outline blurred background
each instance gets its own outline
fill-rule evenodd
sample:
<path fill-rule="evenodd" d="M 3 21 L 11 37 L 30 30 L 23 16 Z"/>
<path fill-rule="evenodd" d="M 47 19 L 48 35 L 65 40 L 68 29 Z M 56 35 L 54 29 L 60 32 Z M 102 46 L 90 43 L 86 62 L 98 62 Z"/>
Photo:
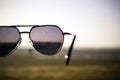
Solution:
<path fill-rule="evenodd" d="M 116 80 L 120 79 L 120 69 L 119 71 L 120 63 L 120 0 L 0 0 L 0 24 L 1 26 L 6 25 L 43 25 L 50 24 L 57 25 L 61 28 L 63 32 L 69 32 L 74 34 L 77 36 L 72 54 L 70 66 L 65 67 L 65 59 L 64 57 L 67 52 L 70 45 L 73 37 L 71 36 L 65 36 L 65 39 L 62 50 L 57 54 L 53 56 L 46 56 L 41 54 L 34 50 L 32 46 L 29 42 L 29 35 L 27 34 L 22 34 L 22 41 L 20 45 L 16 51 L 10 55 L 6 57 L 0 58 L 0 79 L 23 80 L 49 80 L 47 79 L 54 80 L 59 80 L 63 79 L 68 80 L 108 80 Z M 20 32 L 21 31 L 30 31 L 30 27 L 19 27 Z"/>

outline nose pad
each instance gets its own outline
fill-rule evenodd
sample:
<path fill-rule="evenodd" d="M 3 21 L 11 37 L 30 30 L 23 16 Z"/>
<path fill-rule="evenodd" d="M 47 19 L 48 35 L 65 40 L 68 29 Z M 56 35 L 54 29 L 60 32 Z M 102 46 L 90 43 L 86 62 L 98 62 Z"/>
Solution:
<path fill-rule="evenodd" d="M 13 50 L 13 51 L 17 49 L 20 44 L 22 39 L 20 38 L 18 41 L 16 46 Z"/>
<path fill-rule="evenodd" d="M 17 47 L 19 46 L 22 40 L 22 38 L 20 38 L 18 42 Z"/>
<path fill-rule="evenodd" d="M 33 43 L 31 39 L 29 37 L 29 42 L 32 46 L 33 44 Z"/>

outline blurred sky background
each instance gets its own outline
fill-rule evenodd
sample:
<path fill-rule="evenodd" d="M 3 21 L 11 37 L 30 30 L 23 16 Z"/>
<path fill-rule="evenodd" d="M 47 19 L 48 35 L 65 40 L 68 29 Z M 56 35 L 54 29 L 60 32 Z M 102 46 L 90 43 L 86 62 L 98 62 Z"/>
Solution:
<path fill-rule="evenodd" d="M 75 47 L 80 48 L 120 48 L 120 0 L 0 0 L 0 25 L 31 25 L 29 24 L 36 25 L 40 25 L 51 24 L 58 25 L 63 31 L 64 32 L 69 32 L 77 35 L 76 41 L 75 43 Z M 27 44 L 26 36 L 23 37 L 25 38 L 21 41 L 23 42 L 22 44 L 24 47 L 26 43 Z M 65 41 L 68 42 L 69 42 L 69 38 Z"/>

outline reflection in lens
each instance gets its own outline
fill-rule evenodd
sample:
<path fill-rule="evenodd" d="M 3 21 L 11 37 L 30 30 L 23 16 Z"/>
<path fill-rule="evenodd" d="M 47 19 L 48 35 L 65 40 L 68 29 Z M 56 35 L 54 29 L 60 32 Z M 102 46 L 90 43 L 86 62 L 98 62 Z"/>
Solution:
<path fill-rule="evenodd" d="M 33 43 L 34 48 L 39 52 L 43 54 L 50 55 L 52 55 L 58 52 L 58 51 L 61 47 L 63 43 L 63 36 L 62 32 L 58 27 L 54 26 L 42 26 L 38 27 L 35 27 L 31 30 L 30 37 Z"/>
<path fill-rule="evenodd" d="M 19 33 L 17 29 L 12 27 L 0 27 L 0 57 L 4 56 L 10 53 L 16 46 L 19 39 Z"/>

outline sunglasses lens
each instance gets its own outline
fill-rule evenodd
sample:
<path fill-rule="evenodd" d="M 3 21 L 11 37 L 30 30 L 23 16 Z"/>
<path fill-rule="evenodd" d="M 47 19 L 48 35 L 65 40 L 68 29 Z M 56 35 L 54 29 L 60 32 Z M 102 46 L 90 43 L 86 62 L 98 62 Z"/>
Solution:
<path fill-rule="evenodd" d="M 14 48 L 15 50 L 16 45 L 17 47 L 17 43 L 19 40 L 19 33 L 17 29 L 12 27 L 0 27 L 0 57 L 8 55 Z"/>
<path fill-rule="evenodd" d="M 36 27 L 32 28 L 31 32 L 30 33 L 30 37 L 33 43 L 34 48 L 39 52 L 43 54 L 50 55 L 56 54 L 61 47 L 63 43 L 63 36 L 62 32 L 58 27 L 54 26 L 39 26 L 41 27 Z"/>

